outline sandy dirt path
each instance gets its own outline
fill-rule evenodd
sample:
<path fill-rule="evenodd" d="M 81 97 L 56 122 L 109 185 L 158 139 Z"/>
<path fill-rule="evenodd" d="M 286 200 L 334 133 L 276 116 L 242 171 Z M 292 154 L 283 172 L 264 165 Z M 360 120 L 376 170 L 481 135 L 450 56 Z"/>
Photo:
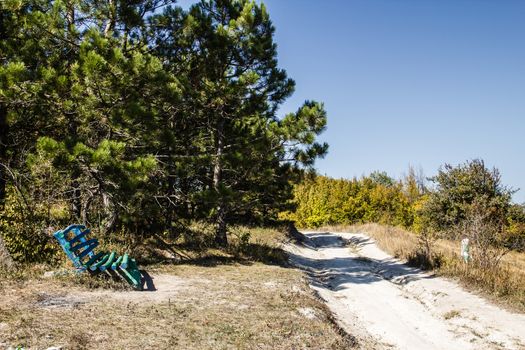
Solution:
<path fill-rule="evenodd" d="M 418 269 L 409 267 L 380 250 L 372 239 L 362 234 L 346 233 L 325 233 L 305 232 L 307 239 L 305 245 L 287 245 L 292 263 L 308 272 L 312 286 L 326 302 L 344 329 L 376 348 L 389 349 L 525 349 L 525 315 L 508 312 L 465 290 L 452 281 L 428 274 Z"/>

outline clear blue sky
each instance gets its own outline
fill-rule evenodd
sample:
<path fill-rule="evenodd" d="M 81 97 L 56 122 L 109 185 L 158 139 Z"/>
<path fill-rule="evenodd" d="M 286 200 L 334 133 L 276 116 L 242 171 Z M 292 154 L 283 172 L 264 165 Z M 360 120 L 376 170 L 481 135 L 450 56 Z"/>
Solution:
<path fill-rule="evenodd" d="M 443 163 L 457 164 L 473 158 L 483 158 L 487 165 L 499 167 L 505 184 L 521 190 L 513 197 L 516 202 L 525 202 L 525 1 L 521 0 L 278 0 L 264 0 L 275 26 L 280 64 L 297 83 L 296 93 L 281 108 L 282 113 L 293 111 L 307 98 L 324 102 L 328 113 L 328 128 L 321 138 L 330 144 L 329 155 L 317 163 L 318 172 L 334 177 L 360 176 L 375 170 L 383 170 L 395 177 L 401 177 L 410 164 L 422 168 L 427 176 L 434 175 Z"/>

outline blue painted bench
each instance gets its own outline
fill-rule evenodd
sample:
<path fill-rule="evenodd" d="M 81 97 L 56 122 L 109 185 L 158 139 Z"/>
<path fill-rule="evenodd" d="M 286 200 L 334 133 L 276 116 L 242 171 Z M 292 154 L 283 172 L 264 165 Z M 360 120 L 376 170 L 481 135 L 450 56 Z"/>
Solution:
<path fill-rule="evenodd" d="M 113 276 L 117 275 L 123 278 L 136 289 L 142 289 L 142 277 L 135 259 L 131 258 L 126 254 L 119 256 L 114 252 L 101 252 L 95 253 L 95 249 L 99 244 L 98 240 L 94 238 L 88 238 L 90 231 L 85 225 L 69 225 L 66 229 L 55 232 L 53 236 L 55 237 L 68 257 L 72 262 L 78 271 L 87 271 L 91 273 L 95 273 L 106 272 Z"/>

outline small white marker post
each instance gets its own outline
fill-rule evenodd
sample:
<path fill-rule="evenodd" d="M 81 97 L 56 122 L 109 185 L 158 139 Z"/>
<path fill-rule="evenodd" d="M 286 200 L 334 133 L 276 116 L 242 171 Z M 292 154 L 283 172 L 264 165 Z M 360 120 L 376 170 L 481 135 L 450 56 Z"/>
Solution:
<path fill-rule="evenodd" d="M 468 263 L 470 259 L 469 250 L 469 240 L 468 238 L 464 238 L 461 242 L 461 255 L 465 263 Z"/>

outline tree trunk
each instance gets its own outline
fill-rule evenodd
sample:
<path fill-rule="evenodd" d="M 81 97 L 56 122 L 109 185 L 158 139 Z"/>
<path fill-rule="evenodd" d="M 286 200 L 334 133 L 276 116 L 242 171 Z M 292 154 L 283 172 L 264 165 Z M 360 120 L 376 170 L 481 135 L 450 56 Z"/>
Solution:
<path fill-rule="evenodd" d="M 227 230 L 226 215 L 224 201 L 220 192 L 220 188 L 222 180 L 222 159 L 224 148 L 224 121 L 222 120 L 218 122 L 217 129 L 215 163 L 213 173 L 213 187 L 218 197 L 216 211 L 217 209 L 216 223 L 215 242 L 221 246 L 225 246 L 228 244 L 227 237 Z"/>
<path fill-rule="evenodd" d="M 219 204 L 217 208 L 216 229 L 215 238 L 215 242 L 220 246 L 224 247 L 228 245 L 227 232 L 227 225 L 225 215 L 226 214 L 224 208 Z"/>
<path fill-rule="evenodd" d="M 116 10 L 115 5 L 116 7 L 114 0 L 109 0 L 108 3 L 108 18 L 104 31 L 104 37 L 108 37 L 110 31 L 114 29 L 116 20 Z"/>
<path fill-rule="evenodd" d="M 175 181 L 174 162 L 170 155 L 169 163 L 168 168 L 168 177 L 167 181 L 168 183 L 167 194 L 168 199 L 166 204 L 165 213 L 165 224 L 164 224 L 166 231 L 167 229 L 172 238 L 174 233 L 174 228 L 172 224 L 174 215 L 173 216 L 175 208 L 172 203 L 172 197 L 174 193 Z"/>
<path fill-rule="evenodd" d="M 4 210 L 6 196 L 7 178 L 7 169 L 5 168 L 7 165 L 7 137 L 8 133 L 7 114 L 7 109 L 4 104 L 0 104 L 0 211 Z"/>
<path fill-rule="evenodd" d="M 107 216 L 107 220 L 104 225 L 104 229 L 105 233 L 107 233 L 111 231 L 114 227 L 117 222 L 117 218 L 118 218 L 115 206 L 111 198 L 107 193 L 103 192 L 102 193 L 102 199 L 104 211 Z"/>
<path fill-rule="evenodd" d="M 80 187 L 80 180 L 81 173 L 79 169 L 73 169 L 72 178 L 70 183 L 72 195 L 71 202 L 71 209 L 76 220 L 82 220 L 82 195 Z M 77 40 L 73 32 L 74 24 L 76 19 L 75 16 L 75 6 L 74 2 L 70 1 L 67 4 L 67 38 L 73 42 Z M 69 133 L 75 140 L 76 138 L 78 129 L 77 122 L 75 119 L 75 112 L 69 112 Z M 67 64 L 67 69 L 68 73 L 71 73 L 71 63 L 73 59 L 72 55 L 74 54 L 70 51 Z"/>
<path fill-rule="evenodd" d="M 7 249 L 5 246 L 2 236 L 0 234 L 0 267 L 9 268 L 13 267 L 14 264 L 12 258 Z"/>
<path fill-rule="evenodd" d="M 71 188 L 73 195 L 72 194 L 71 205 L 72 211 L 75 218 L 75 219 L 80 220 L 82 217 L 82 205 L 80 185 L 79 180 L 78 180 L 80 176 L 79 172 L 75 170 L 72 175 Z"/>

